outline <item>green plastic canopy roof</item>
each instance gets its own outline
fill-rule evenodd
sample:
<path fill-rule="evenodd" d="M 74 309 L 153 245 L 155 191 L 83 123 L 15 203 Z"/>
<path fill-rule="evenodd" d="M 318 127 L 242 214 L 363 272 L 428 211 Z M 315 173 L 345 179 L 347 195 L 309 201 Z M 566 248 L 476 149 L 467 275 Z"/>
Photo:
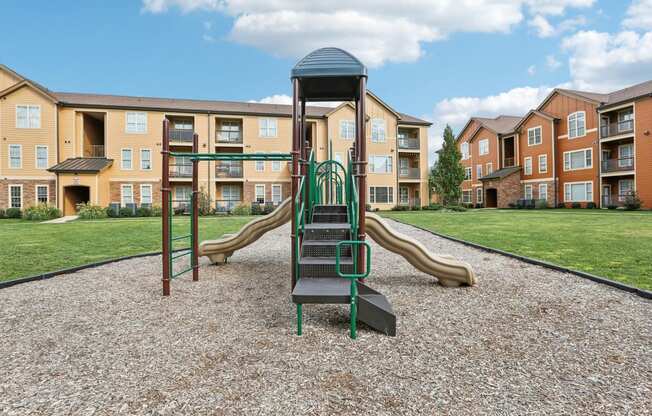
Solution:
<path fill-rule="evenodd" d="M 298 62 L 291 72 L 291 79 L 298 79 L 300 83 L 299 97 L 312 101 L 343 101 L 357 98 L 359 81 L 363 77 L 367 77 L 367 69 L 362 62 L 350 53 L 338 48 L 327 47 L 313 51 Z"/>

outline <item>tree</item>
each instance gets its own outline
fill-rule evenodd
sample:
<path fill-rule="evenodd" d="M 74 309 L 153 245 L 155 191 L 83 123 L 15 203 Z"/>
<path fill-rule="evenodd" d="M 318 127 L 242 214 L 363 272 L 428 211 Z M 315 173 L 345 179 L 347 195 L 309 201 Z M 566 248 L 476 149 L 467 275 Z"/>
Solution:
<path fill-rule="evenodd" d="M 447 125 L 444 131 L 444 140 L 442 148 L 439 152 L 439 156 L 438 160 L 431 169 L 429 180 L 431 186 L 440 197 L 443 205 L 457 204 L 461 196 L 461 185 L 465 176 L 464 167 L 460 164 L 461 154 L 457 147 L 456 141 L 452 131 L 451 127 Z"/>

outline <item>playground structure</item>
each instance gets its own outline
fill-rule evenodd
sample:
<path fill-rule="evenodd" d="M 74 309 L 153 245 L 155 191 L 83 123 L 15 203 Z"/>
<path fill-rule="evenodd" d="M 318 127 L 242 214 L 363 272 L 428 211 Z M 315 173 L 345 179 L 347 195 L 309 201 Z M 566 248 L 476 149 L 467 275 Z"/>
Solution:
<path fill-rule="evenodd" d="M 267 232 L 290 221 L 291 282 L 292 300 L 296 305 L 298 335 L 302 334 L 303 304 L 350 304 L 350 337 L 356 339 L 358 320 L 373 328 L 392 336 L 396 334 L 396 318 L 388 298 L 364 284 L 371 271 L 371 248 L 366 240 L 367 234 L 381 246 L 402 256 L 417 269 L 436 277 L 443 286 L 475 285 L 476 281 L 472 267 L 449 256 L 435 256 L 417 241 L 394 231 L 377 215 L 366 212 L 366 118 L 365 105 L 367 69 L 359 60 L 341 49 L 323 48 L 313 52 L 301 60 L 292 71 L 293 97 L 292 120 L 292 150 L 289 154 L 198 153 L 198 135 L 194 136 L 192 153 L 177 153 L 169 151 L 169 128 L 167 120 L 163 125 L 163 173 L 162 184 L 163 206 L 163 295 L 170 295 L 170 280 L 192 270 L 193 281 L 199 278 L 199 256 L 208 256 L 213 263 L 224 262 L 237 250 L 250 244 Z M 198 244 L 198 162 L 208 160 L 291 160 L 291 196 L 269 214 L 251 221 L 236 234 Z M 316 161 L 314 152 L 306 138 L 306 105 L 308 101 L 344 101 L 353 103 L 355 110 L 355 140 L 348 153 L 346 166 L 335 160 Z M 169 157 L 184 156 L 192 161 L 192 185 L 190 234 L 172 237 L 172 204 L 169 177 Z M 174 260 L 190 255 L 190 266 L 177 272 L 174 268 Z M 173 242 L 189 240 L 191 244 L 174 252 Z"/>

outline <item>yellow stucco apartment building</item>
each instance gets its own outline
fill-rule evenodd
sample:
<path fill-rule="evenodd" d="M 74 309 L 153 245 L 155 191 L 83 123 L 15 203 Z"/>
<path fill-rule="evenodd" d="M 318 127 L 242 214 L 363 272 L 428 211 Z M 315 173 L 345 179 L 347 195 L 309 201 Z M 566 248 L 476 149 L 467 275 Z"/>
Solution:
<path fill-rule="evenodd" d="M 56 205 L 67 215 L 74 214 L 77 203 L 88 202 L 98 205 L 160 204 L 162 121 L 168 118 L 171 128 L 171 150 L 191 152 L 193 132 L 198 134 L 200 152 L 289 152 L 291 147 L 291 106 L 259 103 L 154 98 L 54 92 L 0 64 L 0 208 L 25 208 L 38 203 Z M 368 202 L 372 208 L 388 209 L 396 205 L 425 205 L 428 201 L 428 122 L 396 111 L 378 97 L 369 92 L 367 109 L 368 171 Z M 241 203 L 278 203 L 290 195 L 290 174 L 287 162 L 252 161 L 248 162 L 202 162 L 199 173 L 200 187 L 217 210 L 228 210 Z M 308 107 L 307 114 L 309 136 L 318 160 L 326 160 L 329 154 L 346 164 L 346 153 L 354 139 L 354 110 L 350 104 L 344 103 L 336 107 Z M 177 158 L 171 162 L 172 195 L 177 204 L 190 199 L 191 166 L 187 160 Z"/>

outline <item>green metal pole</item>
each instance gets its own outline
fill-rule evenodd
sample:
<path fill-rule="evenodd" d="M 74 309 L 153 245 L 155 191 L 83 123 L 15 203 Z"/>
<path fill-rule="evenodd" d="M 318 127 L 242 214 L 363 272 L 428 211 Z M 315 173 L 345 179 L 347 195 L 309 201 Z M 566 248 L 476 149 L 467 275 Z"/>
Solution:
<path fill-rule="evenodd" d="M 297 304 L 297 335 L 300 336 L 302 335 L 302 304 Z"/>
<path fill-rule="evenodd" d="M 356 279 L 351 279 L 351 298 L 350 321 L 350 336 L 353 340 L 357 338 L 357 296 L 358 296 Z"/>

